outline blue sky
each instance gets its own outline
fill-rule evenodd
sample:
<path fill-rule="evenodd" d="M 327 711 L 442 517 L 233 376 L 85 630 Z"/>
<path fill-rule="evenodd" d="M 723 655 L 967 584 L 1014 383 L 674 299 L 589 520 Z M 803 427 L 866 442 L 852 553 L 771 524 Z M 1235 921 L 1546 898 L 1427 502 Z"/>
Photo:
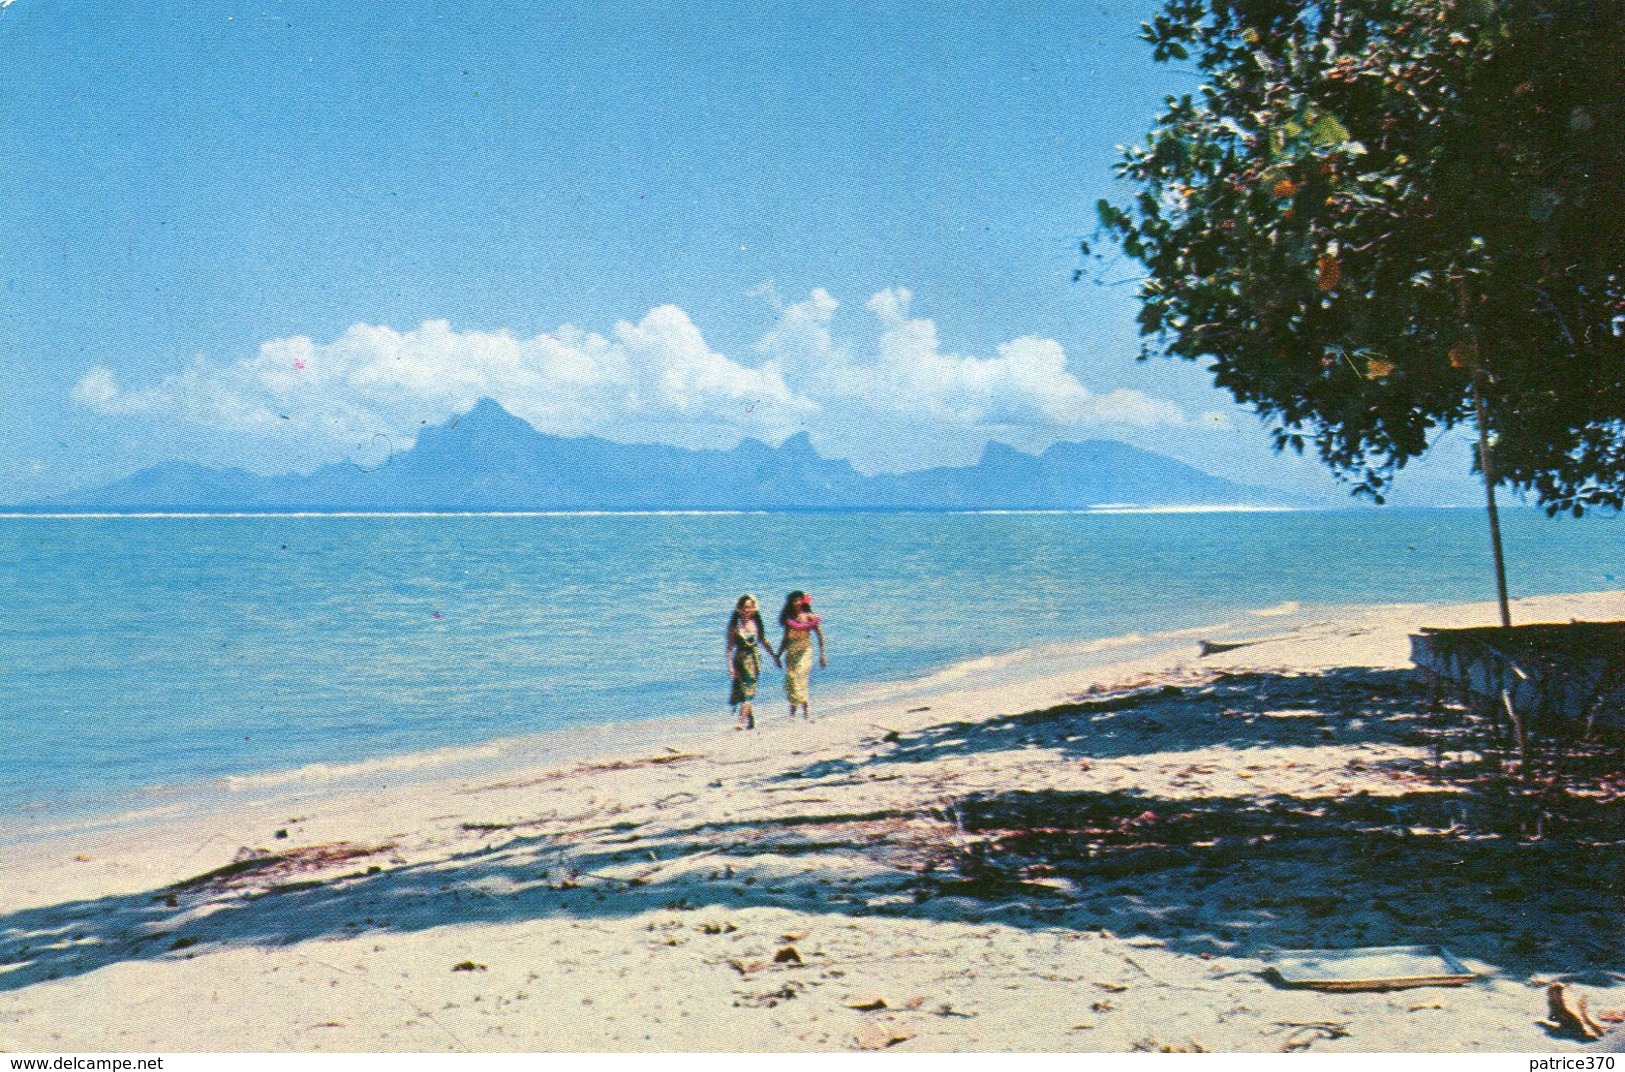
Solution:
<path fill-rule="evenodd" d="M 819 448 L 870 471 L 972 461 L 989 438 L 1033 450 L 1059 439 L 1122 438 L 1238 479 L 1340 495 L 1317 464 L 1272 456 L 1262 429 L 1190 364 L 1135 362 L 1132 287 L 1071 282 L 1097 197 L 1111 194 L 1115 145 L 1141 137 L 1164 94 L 1196 85 L 1191 73 L 1154 65 L 1134 34 L 1150 3 L 486 3 L 194 2 L 172 6 L 17 0 L 0 12 L 0 133 L 7 193 L 0 201 L 0 361 L 6 374 L 0 500 L 98 483 L 169 457 L 276 472 L 403 449 L 423 423 L 438 423 L 487 393 L 545 431 L 709 447 L 809 430 Z M 1475 501 L 1460 433 L 1411 482 L 1407 501 Z"/>

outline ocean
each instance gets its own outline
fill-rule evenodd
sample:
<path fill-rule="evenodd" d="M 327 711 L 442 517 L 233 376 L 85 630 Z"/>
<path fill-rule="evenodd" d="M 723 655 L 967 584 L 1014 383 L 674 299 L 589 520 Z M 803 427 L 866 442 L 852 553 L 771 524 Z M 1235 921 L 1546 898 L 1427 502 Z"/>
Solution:
<path fill-rule="evenodd" d="M 386 763 L 392 757 L 615 722 L 704 715 L 729 725 L 722 631 L 736 596 L 753 591 L 771 622 L 787 589 L 808 590 L 825 622 L 831 665 L 814 678 L 815 705 L 842 692 L 1048 644 L 1196 628 L 1279 605 L 1488 600 L 1495 595 L 1484 516 L 1476 510 L 1354 510 L 1332 512 L 110 517 L 0 517 L 0 637 L 5 703 L 0 751 L 0 812 L 20 820 L 117 810 L 183 787 L 306 767 Z M 1625 587 L 1625 526 L 1618 518 L 1550 519 L 1528 509 L 1503 515 L 1513 596 Z M 762 714 L 781 715 L 777 678 L 764 678 Z"/>

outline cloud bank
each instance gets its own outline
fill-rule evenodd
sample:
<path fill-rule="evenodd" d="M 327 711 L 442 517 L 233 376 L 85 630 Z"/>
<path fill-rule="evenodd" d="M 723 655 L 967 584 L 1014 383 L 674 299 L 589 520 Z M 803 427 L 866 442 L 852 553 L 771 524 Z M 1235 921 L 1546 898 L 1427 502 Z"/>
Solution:
<path fill-rule="evenodd" d="M 358 323 L 328 344 L 300 336 L 267 341 L 254 356 L 226 364 L 198 362 L 146 386 L 125 387 L 108 367 L 91 368 L 72 389 L 75 402 L 100 415 L 176 421 L 253 438 L 298 439 L 317 456 L 337 461 L 379 438 L 408 447 L 423 426 L 443 422 L 488 396 L 546 433 L 699 446 L 729 446 L 746 434 L 774 442 L 804 427 L 832 449 L 869 468 L 909 468 L 932 463 L 931 450 L 942 443 L 1077 437 L 1118 429 L 1190 424 L 1180 406 L 1135 390 L 1092 391 L 1070 371 L 1060 343 L 1029 335 L 1000 344 L 991 358 L 945 352 L 933 320 L 911 315 L 911 292 L 901 287 L 878 292 L 867 301 L 866 345 L 857 346 L 834 331 L 839 303 L 824 289 L 778 309 L 777 321 L 754 345 L 749 363 L 716 352 L 683 309 L 664 304 L 601 335 L 567 325 L 527 340 L 508 332 L 458 331 L 442 319 L 405 331 Z"/>

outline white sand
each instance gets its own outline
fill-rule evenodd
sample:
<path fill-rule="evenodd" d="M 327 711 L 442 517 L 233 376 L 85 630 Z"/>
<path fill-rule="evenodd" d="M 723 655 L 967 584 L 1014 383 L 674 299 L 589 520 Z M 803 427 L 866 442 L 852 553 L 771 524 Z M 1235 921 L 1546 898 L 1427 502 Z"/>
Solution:
<path fill-rule="evenodd" d="M 1432 750 L 1404 735 L 1415 722 L 1415 696 L 1390 696 L 1415 626 L 1494 623 L 1487 605 L 1368 607 L 1321 617 L 1263 615 L 1231 633 L 1280 638 L 1200 660 L 1192 637 L 1155 659 L 1099 666 L 1099 646 L 1058 649 L 879 690 L 810 724 L 789 724 L 772 701 L 758 733 L 728 733 L 486 776 L 287 801 L 222 799 L 208 810 L 8 846 L 0 863 L 0 1050 L 37 1051 L 1013 1050 L 1036 1051 L 1198 1047 L 1218 1051 L 1514 1051 L 1578 1049 L 1538 1027 L 1548 978 L 1576 979 L 1596 1010 L 1625 1006 L 1618 889 L 1588 896 L 1584 873 L 1545 890 L 1516 875 L 1473 873 L 1486 843 L 1463 840 L 1457 824 L 1398 810 L 1462 791 L 1427 777 Z M 1469 986 L 1341 994 L 1279 988 L 1264 977 L 1260 949 L 1413 944 L 1443 943 L 1480 975 Z M 1348 823 L 1297 851 L 1274 834 L 1232 837 L 1257 815 L 1329 822 L 1350 805 L 1408 829 L 1389 849 Z M 1518 621 L 1625 618 L 1625 592 L 1522 600 Z M 1190 829 L 1220 815 L 1218 834 L 1196 840 L 1160 831 Z M 1080 699 L 1108 700 L 1038 717 L 1007 718 Z M 246 858 L 238 872 L 185 882 Z"/>

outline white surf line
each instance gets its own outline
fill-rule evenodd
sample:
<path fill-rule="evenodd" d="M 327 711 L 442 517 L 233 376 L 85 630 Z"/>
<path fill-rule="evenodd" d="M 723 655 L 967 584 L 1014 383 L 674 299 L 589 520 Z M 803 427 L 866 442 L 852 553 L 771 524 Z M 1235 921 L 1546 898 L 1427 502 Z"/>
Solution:
<path fill-rule="evenodd" d="M 430 510 L 381 511 L 359 510 L 173 511 L 0 511 L 0 520 L 21 519 L 196 519 L 219 518 L 404 518 L 427 517 L 443 518 L 618 517 L 721 517 L 778 515 L 791 516 L 935 515 L 940 516 L 1018 516 L 1159 515 L 1314 512 L 1341 508 L 1250 505 L 1138 506 L 1127 504 L 1107 504 L 1082 508 L 1016 509 L 848 508 L 789 510 L 766 508 L 730 509 L 448 511 Z"/>
<path fill-rule="evenodd" d="M 455 518 L 606 517 L 721 516 L 743 516 L 776 512 L 764 510 L 672 510 L 666 511 L 319 511 L 217 512 L 70 512 L 66 513 L 0 512 L 0 520 L 19 519 L 71 520 L 76 519 L 299 519 L 322 518 Z"/>

